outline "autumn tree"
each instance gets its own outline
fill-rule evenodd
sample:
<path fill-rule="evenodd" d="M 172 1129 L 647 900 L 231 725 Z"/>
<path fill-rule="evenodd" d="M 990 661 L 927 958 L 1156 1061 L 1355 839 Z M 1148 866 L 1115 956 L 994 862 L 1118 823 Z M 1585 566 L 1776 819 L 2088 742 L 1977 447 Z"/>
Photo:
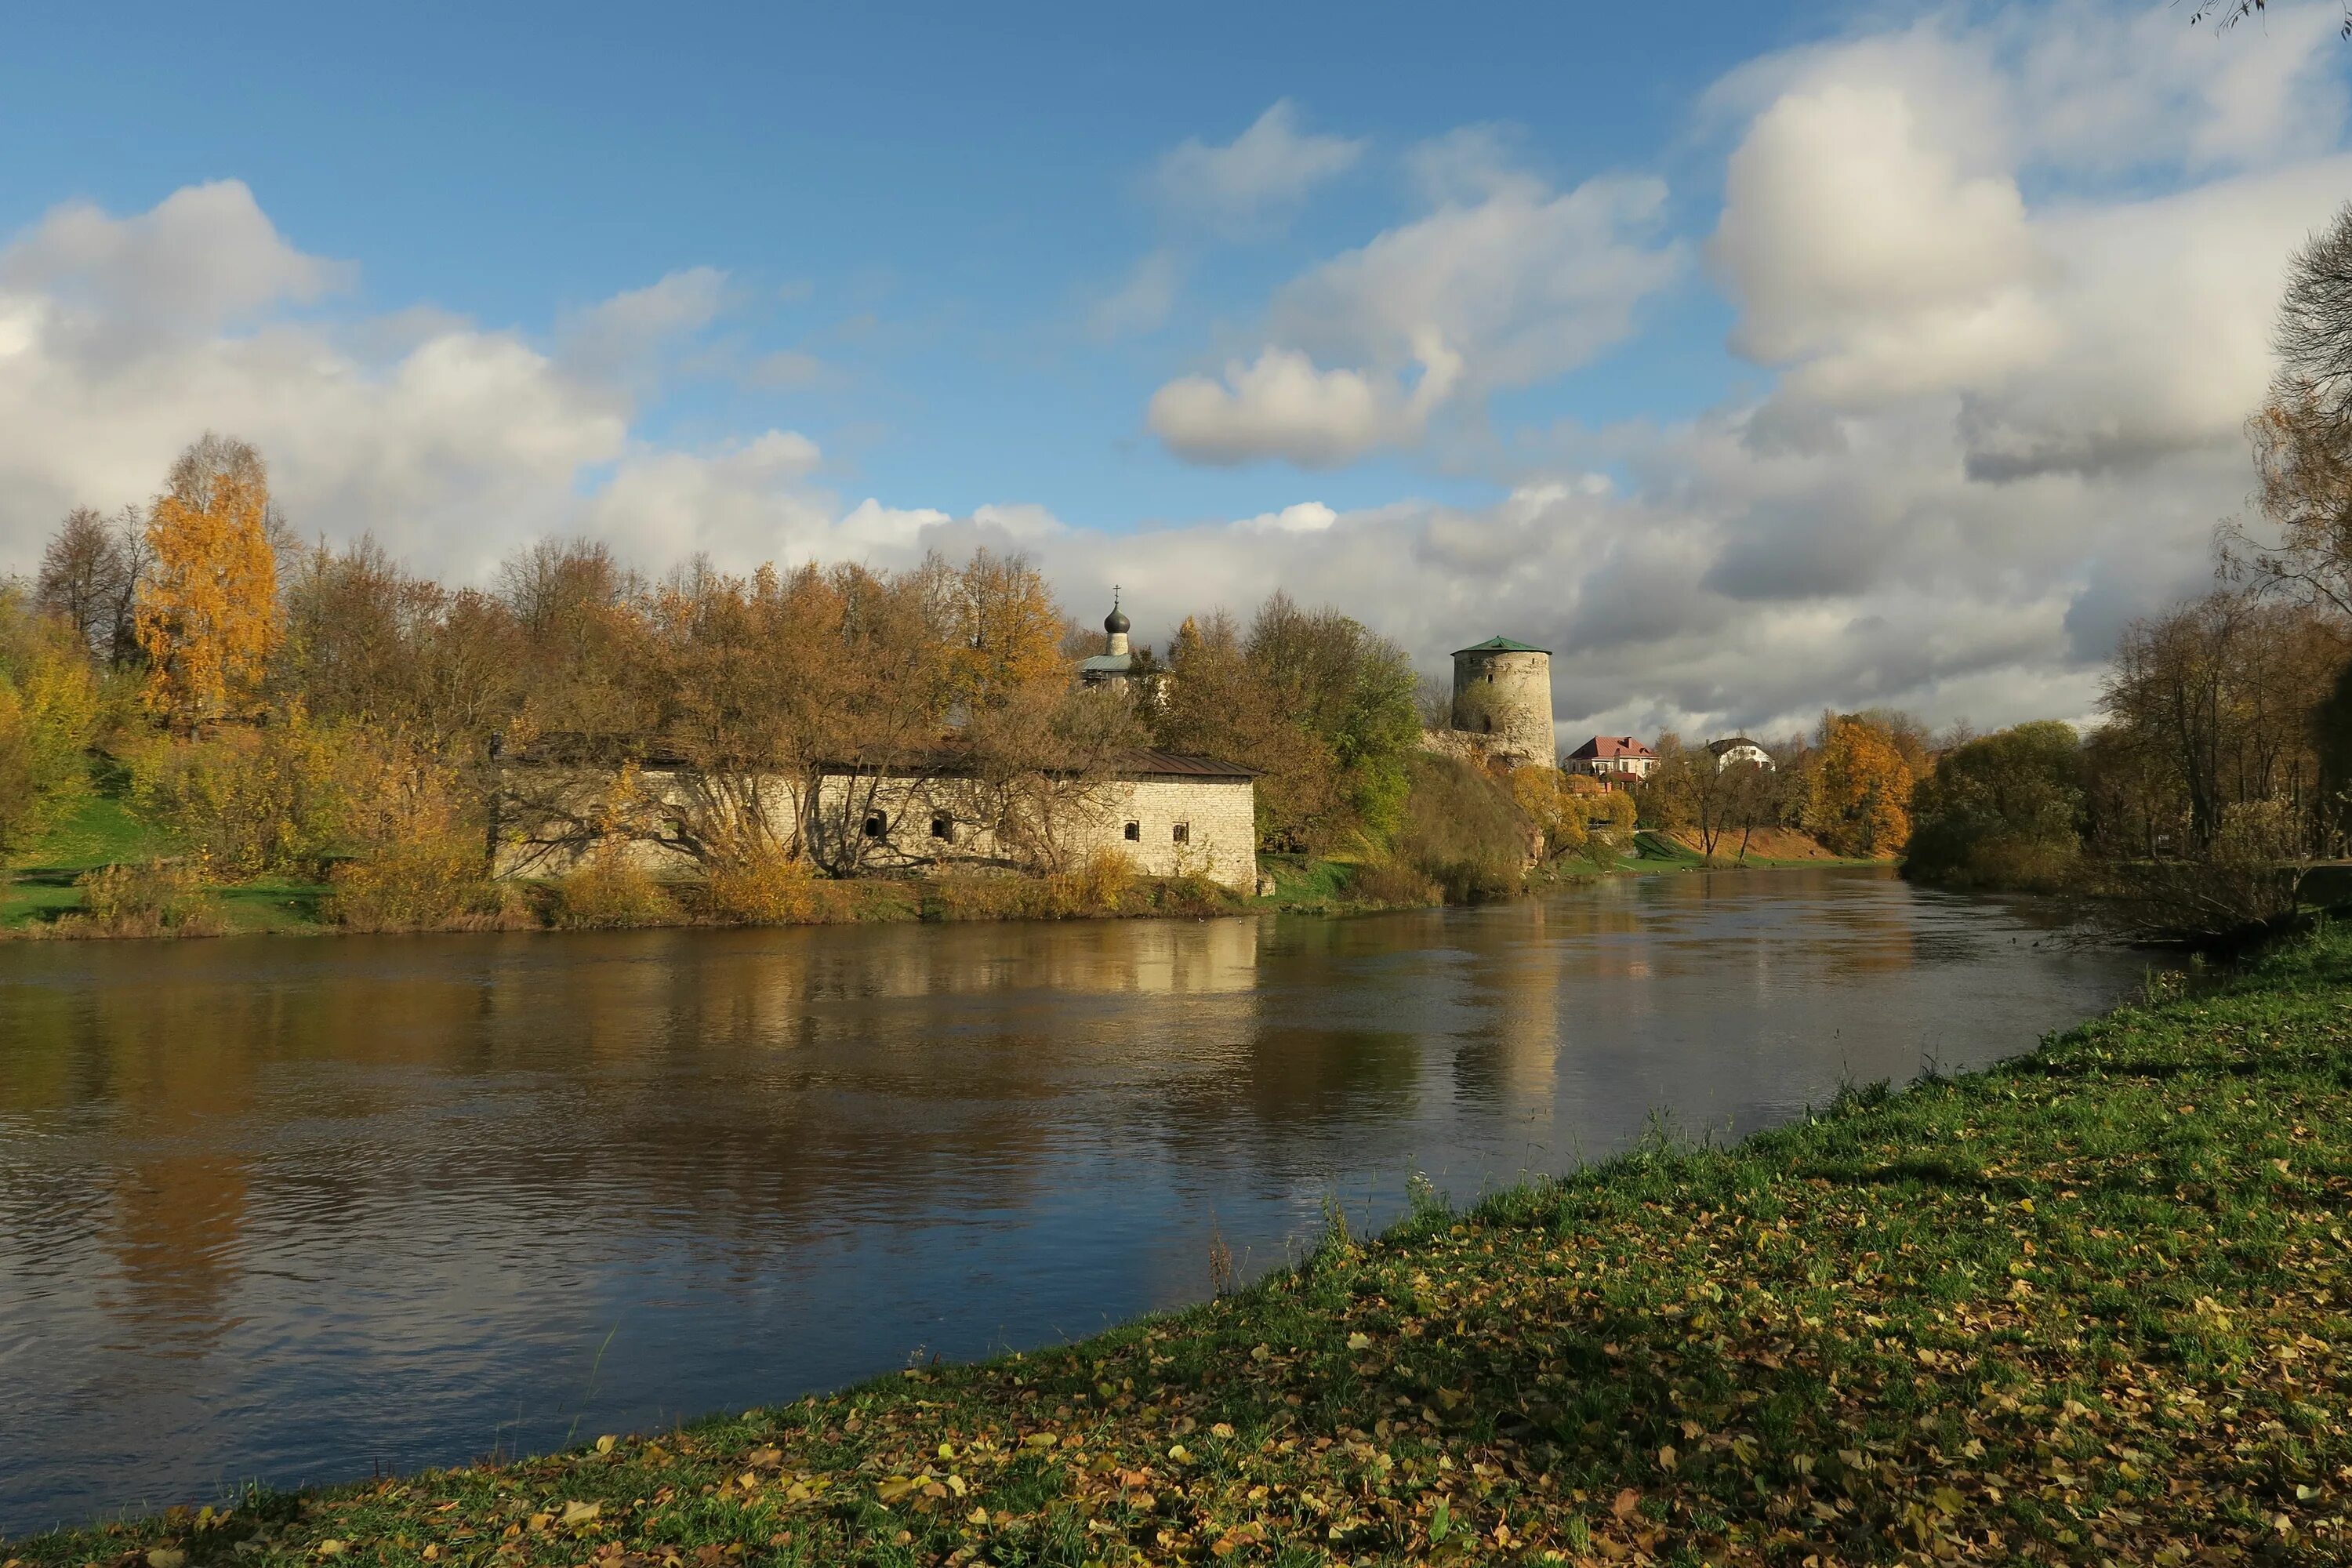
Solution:
<path fill-rule="evenodd" d="M 151 666 L 145 694 L 150 709 L 182 731 L 248 710 L 278 636 L 277 567 L 269 526 L 270 506 L 266 465 L 248 443 L 209 433 L 182 454 L 171 471 L 167 489 L 151 507 L 145 535 L 153 558 L 152 572 L 137 588 L 135 636 Z"/>
<path fill-rule="evenodd" d="M 1291 721 L 1283 693 L 1254 660 L 1231 616 L 1221 612 L 1205 617 L 1187 617 L 1170 645 L 1168 697 L 1153 721 L 1158 745 L 1171 752 L 1205 754 L 1261 770 L 1255 794 L 1258 838 L 1262 848 L 1319 853 L 1341 840 L 1349 826 L 1337 758 L 1328 739 Z"/>
<path fill-rule="evenodd" d="M 2080 858 L 2085 801 L 2083 747 L 2074 730 L 2061 721 L 2031 722 L 1965 742 L 1943 753 L 1933 772 L 1916 783 L 1912 796 L 1913 830 L 1906 847 L 1903 874 L 1915 879 L 1965 886 L 2055 889 L 2067 884 Z"/>
<path fill-rule="evenodd" d="M 2277 367 L 2266 403 L 2248 424 L 2260 485 L 2258 504 L 2269 529 L 2260 532 L 2242 521 L 2225 525 L 2220 534 L 2221 565 L 2228 575 L 2287 591 L 2292 595 L 2352 616 L 2352 203 L 2290 258 L 2287 285 L 2273 326 Z"/>
<path fill-rule="evenodd" d="M 1583 800 L 1570 787 L 1570 780 L 1555 766 L 1528 765 L 1512 769 L 1507 779 L 1512 799 L 1542 836 L 1542 857 L 1547 864 L 1585 850 L 1589 838 L 1589 816 Z"/>
<path fill-rule="evenodd" d="M 1900 852 L 1910 833 L 1908 805 L 1915 776 L 1889 727 L 1863 715 L 1825 715 L 1818 741 L 1820 754 L 1812 804 L 1811 830 L 1823 845 L 1840 855 L 1874 858 Z"/>
<path fill-rule="evenodd" d="M 2142 843 L 2152 852 L 2198 857 L 2212 845 L 2233 808 L 2278 800 L 2315 833 L 2328 812 L 2321 780 L 2324 737 L 2315 731 L 2352 648 L 2352 627 L 2327 609 L 2226 586 L 2165 613 L 2132 622 L 2122 635 L 2102 700 L 2108 731 L 2099 751 L 2110 780 L 2103 826 L 2118 838 Z M 2113 795 L 2117 778 L 2137 778 L 2137 799 Z"/>
<path fill-rule="evenodd" d="M 952 601 L 956 679 L 959 699 L 970 708 L 982 709 L 1006 703 L 1024 689 L 1043 685 L 1067 686 L 1072 675 L 1070 662 L 1061 648 L 1066 617 L 1034 563 L 1024 554 L 1000 555 L 982 548 L 962 567 L 950 571 L 935 561 L 931 566 L 940 572 Z"/>
<path fill-rule="evenodd" d="M 87 506 L 70 510 L 44 550 L 35 589 L 38 607 L 59 617 L 79 636 L 92 658 L 103 664 L 122 664 L 138 655 L 133 603 L 149 562 L 144 517 L 130 506 L 110 521 Z"/>
<path fill-rule="evenodd" d="M 1402 648 L 1335 609 L 1304 610 L 1278 590 L 1260 606 L 1246 640 L 1246 658 L 1276 698 L 1282 718 L 1329 752 L 1337 769 L 1336 787 L 1343 811 L 1328 826 L 1331 839 L 1357 834 L 1374 845 L 1385 841 L 1402 824 L 1409 784 L 1405 762 L 1419 747 L 1418 679 Z"/>
<path fill-rule="evenodd" d="M 98 695 L 80 631 L 64 619 L 40 612 L 16 590 L 0 584 L 0 855 L 18 847 L 29 837 L 59 822 L 88 793 L 86 753 L 98 726 Z"/>

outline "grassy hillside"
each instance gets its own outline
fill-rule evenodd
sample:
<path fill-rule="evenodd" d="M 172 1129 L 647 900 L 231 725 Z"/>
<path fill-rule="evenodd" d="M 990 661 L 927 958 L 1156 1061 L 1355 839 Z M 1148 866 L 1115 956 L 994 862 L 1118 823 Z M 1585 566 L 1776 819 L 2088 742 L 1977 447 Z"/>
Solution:
<path fill-rule="evenodd" d="M 1215 1303 L 1034 1356 L 911 1373 L 846 1392 L 543 1458 L 417 1476 L 0 1548 L 6 1562 L 614 1563 L 1633 1563 L 2090 1562 L 2343 1563 L 2352 1464 L 2352 938 L 2325 931 L 2204 994 L 2128 1006 L 1989 1073 L 1846 1094 L 1814 1120 L 1722 1149 L 1657 1141 L 1603 1168 L 1499 1196 L 1465 1217 L 1432 1211 L 1369 1244 L 1336 1237 L 1306 1266 Z"/>

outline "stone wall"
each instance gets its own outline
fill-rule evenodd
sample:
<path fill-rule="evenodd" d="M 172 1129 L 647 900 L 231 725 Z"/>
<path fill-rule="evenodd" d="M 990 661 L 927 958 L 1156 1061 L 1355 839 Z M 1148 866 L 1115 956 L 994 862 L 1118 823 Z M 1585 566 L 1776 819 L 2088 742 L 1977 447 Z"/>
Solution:
<path fill-rule="evenodd" d="M 1200 875 L 1246 896 L 1255 891 L 1256 878 L 1254 781 L 1246 777 L 1154 775 L 1057 787 L 1030 845 L 1004 844 L 989 825 L 999 814 L 979 784 L 958 777 L 851 775 L 826 773 L 819 783 L 814 834 L 835 840 L 854 835 L 866 870 L 923 875 L 987 868 L 1026 869 L 1039 858 L 1037 839 L 1050 839 L 1050 859 L 1072 868 L 1102 850 L 1121 854 L 1147 877 Z M 502 826 L 494 864 L 499 877 L 566 875 L 598 845 L 563 835 L 558 825 L 512 820 Z M 731 780 L 725 797 L 751 803 L 779 832 L 800 819 L 796 787 L 788 777 L 768 775 Z M 691 858 L 662 843 L 627 837 L 620 842 L 625 858 L 657 876 L 688 876 L 698 869 Z M 709 790 L 688 770 L 648 768 L 639 773 L 639 789 L 652 798 L 674 804 Z M 581 772 L 565 785 L 590 799 L 610 784 L 611 774 Z M 535 770 L 532 784 L 558 782 L 553 770 Z"/>

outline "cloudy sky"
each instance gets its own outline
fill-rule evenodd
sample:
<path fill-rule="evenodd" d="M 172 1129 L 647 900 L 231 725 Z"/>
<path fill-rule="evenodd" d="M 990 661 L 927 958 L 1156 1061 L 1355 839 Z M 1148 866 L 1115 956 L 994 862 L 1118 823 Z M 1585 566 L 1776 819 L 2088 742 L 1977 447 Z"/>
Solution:
<path fill-rule="evenodd" d="M 0 571 L 28 569 L 65 509 L 143 500 L 181 446 L 209 426 L 260 443 L 296 525 L 337 542 L 368 531 L 418 570 L 473 582 L 532 537 L 586 532 L 652 572 L 698 551 L 727 566 L 850 556 L 886 565 L 982 542 L 1029 550 L 1084 616 L 1122 583 L 1139 633 L 1158 640 L 1188 610 L 1250 607 L 1272 587 L 1353 612 L 1440 671 L 1447 649 L 1500 632 L 1552 647 L 1561 731 L 1778 729 L 1832 705 L 1901 704 L 1942 723 L 2087 714 L 2117 626 L 2208 581 L 2207 539 L 2252 487 L 2242 426 L 2267 381 L 2266 328 L 2287 251 L 2352 195 L 2340 8 L 2289 4 L 2219 37 L 2163 0 L 2020 6 L 1779 6 L 1747 3 L 1672 8 L 1414 7 L 410 7 L 379 16 L 224 7 L 12 15 L 0 93 Z"/>

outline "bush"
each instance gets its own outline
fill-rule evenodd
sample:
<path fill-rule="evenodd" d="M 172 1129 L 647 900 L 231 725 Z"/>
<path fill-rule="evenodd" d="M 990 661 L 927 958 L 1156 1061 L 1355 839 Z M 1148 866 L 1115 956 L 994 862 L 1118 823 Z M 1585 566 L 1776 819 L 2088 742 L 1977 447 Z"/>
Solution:
<path fill-rule="evenodd" d="M 1957 746 L 1914 788 L 1910 810 L 1914 825 L 1902 868 L 1906 878 L 1957 886 L 2055 890 L 2074 881 L 2079 868 L 2084 799 L 2081 745 L 2072 728 L 2061 722 L 2043 721 L 2025 724 Z"/>
<path fill-rule="evenodd" d="M 126 750 L 134 803 L 142 812 L 202 848 L 219 870 L 233 879 L 275 873 L 311 879 L 338 853 L 367 858 L 386 851 L 415 852 L 404 865 L 413 869 L 456 839 L 479 842 L 480 818 L 455 768 L 401 731 L 354 721 L 314 725 L 297 706 L 258 725 L 225 725 L 194 741 L 157 739 Z"/>
<path fill-rule="evenodd" d="M 1442 889 L 1448 900 L 1469 901 L 1514 894 L 1521 890 L 1538 832 L 1505 786 L 1482 769 L 1453 757 L 1423 752 L 1411 758 L 1404 825 L 1391 847 L 1391 859 Z"/>
<path fill-rule="evenodd" d="M 571 929 L 630 927 L 676 922 L 678 908 L 659 883 L 631 858 L 624 847 L 599 848 L 583 860 L 577 868 L 554 885 L 554 923 Z"/>
<path fill-rule="evenodd" d="M 708 868 L 705 893 L 710 916 L 720 922 L 760 925 L 807 923 L 818 915 L 821 900 L 808 862 L 781 854 L 734 858 L 714 863 Z"/>
<path fill-rule="evenodd" d="M 1166 901 L 1166 889 L 1145 888 L 1129 857 L 1118 850 L 1101 850 L 1072 870 L 1037 879 L 1005 873 L 965 872 L 941 877 L 933 882 L 925 906 L 931 918 L 954 921 L 1001 919 L 1071 919 L 1101 918 L 1150 912 Z"/>
<path fill-rule="evenodd" d="M 62 626 L 31 616 L 13 592 L 0 585 L 0 853 L 11 851 L 70 815 L 89 790 L 85 754 L 100 721 L 100 694 L 83 654 Z"/>
<path fill-rule="evenodd" d="M 444 839 L 414 844 L 395 844 L 335 867 L 330 876 L 331 890 L 325 910 L 330 921 L 357 932 L 498 928 L 520 923 L 521 916 L 508 889 L 484 877 L 480 847 L 462 840 Z"/>
<path fill-rule="evenodd" d="M 1072 871 L 1049 875 L 1044 881 L 1044 911 L 1051 918 L 1087 918 L 1135 912 L 1142 906 L 1138 895 L 1138 874 L 1130 858 L 1117 849 L 1099 849 Z"/>
<path fill-rule="evenodd" d="M 1346 885 L 1346 896 L 1352 900 L 1397 907 L 1423 907 L 1444 901 L 1444 891 L 1432 878 L 1411 867 L 1385 858 L 1357 866 Z"/>
<path fill-rule="evenodd" d="M 88 872 L 76 880 L 82 893 L 83 912 L 60 922 L 78 928 L 77 934 L 130 937 L 218 935 L 226 929 L 221 911 L 208 887 L 207 867 L 199 860 L 157 860 L 128 865 L 113 864 Z"/>
<path fill-rule="evenodd" d="M 312 725 L 298 710 L 268 725 L 227 725 L 197 740 L 173 741 L 160 737 L 125 752 L 136 808 L 199 848 L 222 875 L 233 880 L 278 872 L 307 879 L 317 876 L 320 861 L 341 839 L 351 791 L 331 734 Z"/>

